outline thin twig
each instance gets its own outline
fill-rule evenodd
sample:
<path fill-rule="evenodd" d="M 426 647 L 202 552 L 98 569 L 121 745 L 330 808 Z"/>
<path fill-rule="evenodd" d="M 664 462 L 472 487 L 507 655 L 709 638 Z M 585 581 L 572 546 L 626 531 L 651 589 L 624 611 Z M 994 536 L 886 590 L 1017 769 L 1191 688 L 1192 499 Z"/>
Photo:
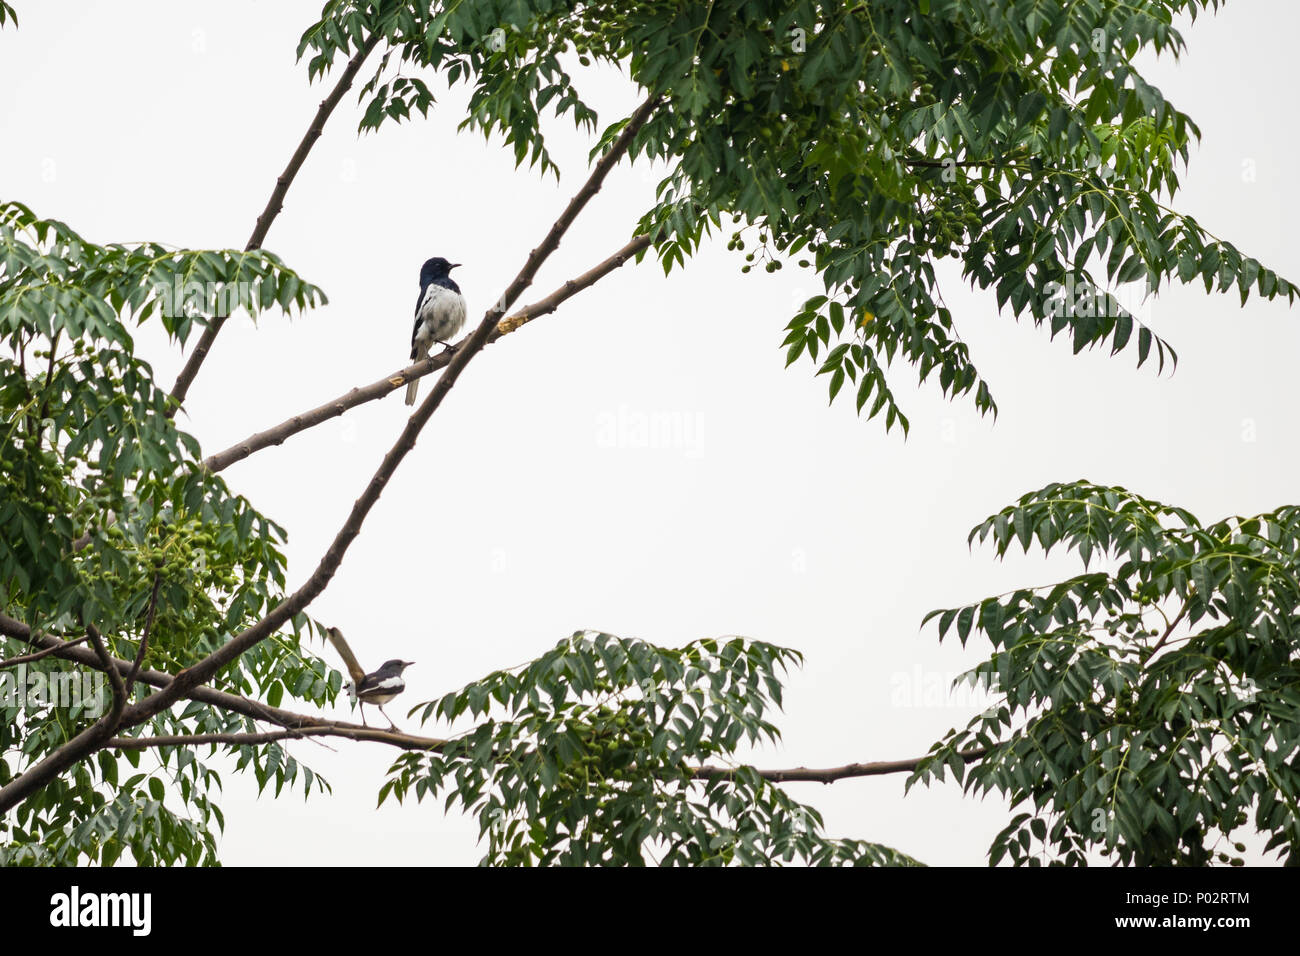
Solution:
<path fill-rule="evenodd" d="M 63 647 L 71 647 L 88 640 L 90 636 L 86 635 L 70 641 L 63 641 L 58 644 L 47 647 L 38 652 L 4 660 L 0 660 L 0 669 L 16 666 L 35 661 L 55 653 Z"/>
<path fill-rule="evenodd" d="M 1160 637 L 1155 645 L 1152 646 L 1143 659 L 1144 664 L 1152 659 L 1155 655 L 1166 643 L 1174 631 L 1181 622 L 1188 612 L 1191 603 L 1190 598 L 1183 606 L 1179 612 L 1171 622 L 1169 622 L 1167 628 Z"/>
<path fill-rule="evenodd" d="M 155 573 L 152 590 L 145 623 L 137 653 L 125 680 L 128 689 L 133 686 L 147 650 L 150 635 L 154 620 L 161 581 L 160 574 Z"/>

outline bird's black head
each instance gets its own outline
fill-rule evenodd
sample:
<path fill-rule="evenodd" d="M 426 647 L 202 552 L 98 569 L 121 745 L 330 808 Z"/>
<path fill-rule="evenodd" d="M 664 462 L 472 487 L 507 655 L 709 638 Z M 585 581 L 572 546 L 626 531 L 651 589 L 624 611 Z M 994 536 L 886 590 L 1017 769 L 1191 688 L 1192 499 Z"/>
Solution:
<path fill-rule="evenodd" d="M 405 668 L 411 666 L 414 662 L 406 662 L 399 659 L 393 659 L 387 661 L 381 666 L 380 671 L 381 673 L 401 675 Z"/>
<path fill-rule="evenodd" d="M 428 260 L 423 264 L 420 276 L 421 285 L 427 285 L 431 282 L 448 278 L 451 270 L 458 267 L 459 263 L 451 263 L 440 257 L 435 257 Z"/>

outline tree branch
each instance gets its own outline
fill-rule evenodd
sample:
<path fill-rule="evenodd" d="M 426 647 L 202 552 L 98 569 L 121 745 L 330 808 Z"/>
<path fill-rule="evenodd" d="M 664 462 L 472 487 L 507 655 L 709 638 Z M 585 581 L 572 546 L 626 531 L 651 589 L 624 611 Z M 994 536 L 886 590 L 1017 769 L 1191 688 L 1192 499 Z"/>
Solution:
<path fill-rule="evenodd" d="M 404 750 L 437 752 L 448 744 L 448 740 L 390 731 L 375 730 L 348 725 L 323 722 L 319 725 L 275 731 L 250 733 L 220 733 L 147 737 L 114 737 L 105 746 L 117 749 L 142 749 L 159 747 L 221 745 L 237 746 L 262 744 L 288 739 L 315 737 L 339 737 L 387 744 Z M 827 784 L 846 779 L 912 772 L 926 757 L 917 757 L 903 760 L 856 763 L 828 768 L 753 769 L 759 776 L 773 783 L 812 782 Z M 738 775 L 740 769 L 706 765 L 690 769 L 691 776 L 699 780 L 729 779 Z M 960 756 L 967 764 L 976 761 L 988 753 L 984 747 L 961 752 Z"/>
<path fill-rule="evenodd" d="M 297 415 L 271 428 L 255 434 L 205 459 L 202 464 L 208 471 L 216 473 L 267 447 L 282 444 L 287 438 L 341 415 L 352 408 L 384 397 L 413 381 L 445 367 L 450 363 L 451 353 L 443 351 L 397 371 L 369 385 L 356 388 L 322 405 Z M 563 301 L 588 288 L 647 248 L 652 240 L 647 236 L 637 236 L 617 252 L 583 274 L 567 281 L 547 297 L 526 307 L 513 315 L 501 319 L 486 341 L 490 344 L 536 318 L 554 312 Z"/>
<path fill-rule="evenodd" d="M 618 251 L 586 272 L 566 282 L 548 296 L 510 316 L 501 319 L 491 341 L 512 332 L 535 319 L 553 312 L 567 299 L 588 288 L 645 250 L 653 242 L 649 235 L 640 235 L 633 238 Z"/>
<path fill-rule="evenodd" d="M 334 88 L 320 105 L 307 131 L 280 176 L 263 211 L 258 217 L 244 250 L 260 249 L 272 223 L 281 210 L 285 195 L 316 141 L 322 135 L 324 124 L 352 84 L 363 63 L 381 40 L 381 35 L 377 33 L 367 39 L 357 50 L 346 66 Z M 171 415 L 184 403 L 189 389 L 226 321 L 226 317 L 213 316 L 205 328 L 198 343 L 183 367 L 171 391 L 173 402 L 168 408 Z"/>
<path fill-rule="evenodd" d="M 1154 646 L 1149 649 L 1143 659 L 1144 665 L 1151 660 L 1160 649 L 1164 646 L 1190 609 L 1191 602 L 1189 598 L 1183 605 L 1181 609 L 1172 621 L 1168 623 L 1167 627 Z"/>
<path fill-rule="evenodd" d="M 38 652 L 4 660 L 0 660 L 0 669 L 3 669 L 35 661 L 55 653 L 62 648 L 75 646 L 89 639 L 88 635 L 69 641 L 61 641 Z"/>
<path fill-rule="evenodd" d="M 107 674 L 112 689 L 114 701 L 109 713 L 112 717 L 110 732 L 116 729 L 117 721 L 125 707 L 127 702 L 128 692 L 123 676 L 113 665 L 102 637 L 93 625 L 87 625 L 86 630 L 94 651 L 100 662 L 102 671 Z"/>
<path fill-rule="evenodd" d="M 161 747 L 219 745 L 239 746 L 263 744 L 287 739 L 328 736 L 383 743 L 405 750 L 439 751 L 448 744 L 448 740 L 396 732 L 363 728 L 323 721 L 320 725 L 275 731 L 250 733 L 219 733 L 146 737 L 114 737 L 105 746 L 117 749 L 141 749 Z M 856 763 L 828 768 L 753 769 L 759 776 L 773 783 L 810 782 L 828 784 L 845 779 L 913 772 L 926 757 L 917 757 L 903 760 Z M 738 775 L 740 769 L 706 765 L 691 769 L 691 776 L 699 780 L 729 779 Z M 984 747 L 959 753 L 967 764 L 979 759 L 988 752 Z"/>
<path fill-rule="evenodd" d="M 164 735 L 148 737 L 113 737 L 104 745 L 108 748 L 140 750 L 150 748 L 180 746 L 226 745 L 233 746 L 258 745 L 282 740 L 329 736 L 355 740 L 386 743 L 404 750 L 438 751 L 449 742 L 440 738 L 424 737 L 339 722 L 323 720 L 316 724 L 292 729 L 265 732 Z"/>
<path fill-rule="evenodd" d="M 855 763 L 832 768 L 814 769 L 803 767 L 773 770 L 757 770 L 758 775 L 774 783 L 791 782 L 816 782 L 827 784 L 843 779 L 911 772 L 930 755 L 902 760 Z M 708 765 L 692 769 L 692 776 L 701 779 L 727 779 L 737 775 L 737 769 Z M 971 750 L 960 752 L 959 756 L 968 764 L 985 756 L 987 748 L 976 748 Z"/>
<path fill-rule="evenodd" d="M 558 246 L 562 237 L 587 203 L 600 189 L 608 173 L 627 151 L 635 137 L 659 104 L 661 97 L 655 94 L 645 101 L 631 117 L 617 139 L 596 164 L 586 183 L 573 198 L 536 249 L 531 251 L 524 266 L 493 309 L 489 311 L 478 331 L 486 335 L 499 318 L 503 316 L 532 281 L 540 267 Z"/>

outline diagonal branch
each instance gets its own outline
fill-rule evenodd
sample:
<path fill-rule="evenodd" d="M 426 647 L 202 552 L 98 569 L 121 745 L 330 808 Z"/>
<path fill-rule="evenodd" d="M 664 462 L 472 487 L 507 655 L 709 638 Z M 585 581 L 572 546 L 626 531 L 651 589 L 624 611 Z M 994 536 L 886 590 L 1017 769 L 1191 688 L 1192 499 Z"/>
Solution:
<path fill-rule="evenodd" d="M 113 665 L 102 636 L 93 625 L 87 625 L 86 630 L 94 651 L 100 662 L 101 668 L 109 678 L 114 700 L 109 712 L 111 716 L 110 732 L 116 729 L 118 719 L 125 708 L 128 696 L 127 684 L 122 676 Z"/>
<path fill-rule="evenodd" d="M 1143 658 L 1144 665 L 1153 659 L 1156 654 L 1166 643 L 1172 634 L 1187 614 L 1191 606 L 1190 598 L 1184 604 L 1173 620 L 1167 625 L 1166 629 L 1155 644 L 1147 651 Z"/>
<path fill-rule="evenodd" d="M 540 266 L 558 246 L 564 233 L 587 203 L 599 190 L 608 173 L 626 152 L 660 100 L 653 95 L 633 115 L 613 144 L 595 165 L 591 175 L 548 232 L 542 243 L 530 253 L 523 268 L 470 336 L 455 347 L 452 358 L 426 398 L 412 414 L 394 446 L 390 449 L 307 582 L 262 618 L 203 659 L 176 674 L 171 683 L 159 693 L 129 707 L 121 725 L 135 726 L 166 708 L 271 634 L 308 606 L 327 587 L 364 522 L 403 459 L 415 445 L 417 437 L 455 383 L 464 367 L 481 351 L 503 315 L 532 280 Z"/>
<path fill-rule="evenodd" d="M 208 471 L 216 473 L 270 446 L 282 444 L 287 438 L 341 415 L 352 408 L 382 398 L 410 382 L 448 366 L 452 353 L 443 351 L 397 371 L 369 385 L 356 388 L 322 405 L 294 416 L 278 425 L 253 435 L 205 459 L 202 464 Z M 639 254 L 650 245 L 651 237 L 642 235 L 634 238 L 617 252 L 586 272 L 566 282 L 548 296 L 499 321 L 486 342 L 490 344 L 536 318 L 554 312 L 562 302 L 593 285 L 605 276 Z"/>
<path fill-rule="evenodd" d="M 597 163 L 587 181 L 566 207 L 537 248 L 531 251 L 524 266 L 497 303 L 489 312 L 475 334 L 487 335 L 498 319 L 503 316 L 532 281 L 540 267 L 559 245 L 561 239 L 586 204 L 600 189 L 608 173 L 628 150 L 636 136 L 659 104 L 661 97 L 655 94 L 645 101 L 630 118 L 619 136 Z"/>
<path fill-rule="evenodd" d="M 271 225 L 281 210 L 284 197 L 315 143 L 322 134 L 324 125 L 350 87 L 365 60 L 381 40 L 381 35 L 377 33 L 367 39 L 357 50 L 346 66 L 334 88 L 320 105 L 307 131 L 280 176 L 263 211 L 258 217 L 245 247 L 245 251 L 261 248 Z M 184 402 L 189 389 L 226 321 L 226 317 L 213 316 L 205 328 L 198 343 L 183 367 L 171 391 L 170 414 L 174 413 Z"/>

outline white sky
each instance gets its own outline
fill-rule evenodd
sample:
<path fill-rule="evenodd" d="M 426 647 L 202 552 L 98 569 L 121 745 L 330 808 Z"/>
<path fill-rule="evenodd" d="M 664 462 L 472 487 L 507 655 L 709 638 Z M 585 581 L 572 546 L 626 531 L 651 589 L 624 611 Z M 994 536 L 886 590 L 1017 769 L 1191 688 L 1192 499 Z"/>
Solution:
<path fill-rule="evenodd" d="M 848 388 L 833 408 L 806 361 L 784 370 L 783 324 L 819 283 L 796 269 L 742 276 L 723 236 L 667 281 L 654 261 L 625 269 L 475 359 L 400 469 L 313 614 L 342 628 L 367 667 L 394 656 L 418 662 L 391 714 L 541 653 L 578 628 L 596 628 L 665 645 L 734 633 L 800 649 L 807 663 L 788 680 L 783 745 L 755 755 L 757 766 L 818 766 L 914 756 L 980 709 L 966 701 L 935 701 L 935 689 L 982 657 L 918 629 L 925 612 L 1074 573 L 1074 562 L 967 551 L 968 528 L 1021 494 L 1054 480 L 1089 478 L 1190 508 L 1205 520 L 1299 501 L 1293 375 L 1300 330 L 1285 306 L 1175 287 L 1151 306 L 1151 324 L 1179 350 L 1176 374 L 1134 369 L 1135 354 L 1073 356 L 1067 342 L 998 314 L 993 296 L 972 293 L 952 271 L 943 292 L 1002 411 L 998 421 L 980 420 L 969 401 L 947 402 L 900 366 L 890 380 L 913 424 L 909 440 L 855 417 Z M 19 29 L 0 30 L 0 192 L 101 242 L 151 240 L 193 247 L 240 247 L 321 97 L 292 52 L 320 2 L 22 2 Z M 567 174 L 560 186 L 514 167 L 502 144 L 455 133 L 465 99 L 460 87 L 423 120 L 357 138 L 355 92 L 339 108 L 293 186 L 266 245 L 329 294 L 330 305 L 302 319 L 230 322 L 191 392 L 186 423 L 209 453 L 405 364 L 420 262 L 438 254 L 466 264 L 457 274 L 476 322 L 584 178 L 588 141 L 553 123 L 552 148 Z M 1300 279 L 1300 253 L 1289 240 L 1300 202 L 1292 181 L 1298 137 L 1290 116 L 1300 7 L 1282 0 L 1233 4 L 1187 29 L 1188 56 L 1153 63 L 1148 75 L 1204 132 L 1176 206 L 1290 279 Z M 473 863 L 479 858 L 474 821 L 442 814 L 442 801 L 374 808 L 393 750 L 341 741 L 331 750 L 303 741 L 290 750 L 331 779 L 333 796 L 257 798 L 254 779 L 226 776 L 225 863 Z M 290 586 L 308 574 L 407 418 L 399 392 L 228 469 L 229 483 L 290 530 Z M 903 796 L 903 775 L 790 788 L 825 812 L 829 833 L 884 842 L 932 864 L 978 864 L 1007 817 L 1001 801 L 964 798 L 952 783 Z M 620 166 L 524 298 L 531 302 L 616 250 L 652 197 L 655 174 Z M 636 105 L 635 89 L 606 75 L 587 89 L 606 124 Z M 182 358 L 156 334 L 138 340 L 167 387 Z M 664 441 L 638 448 L 636 424 L 653 415 L 676 425 Z"/>

